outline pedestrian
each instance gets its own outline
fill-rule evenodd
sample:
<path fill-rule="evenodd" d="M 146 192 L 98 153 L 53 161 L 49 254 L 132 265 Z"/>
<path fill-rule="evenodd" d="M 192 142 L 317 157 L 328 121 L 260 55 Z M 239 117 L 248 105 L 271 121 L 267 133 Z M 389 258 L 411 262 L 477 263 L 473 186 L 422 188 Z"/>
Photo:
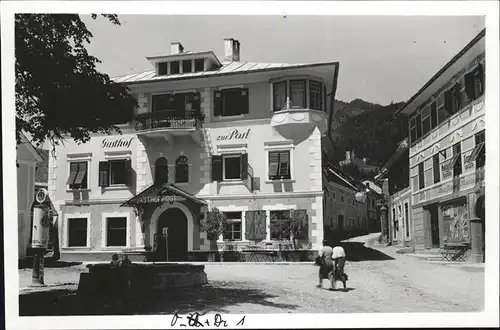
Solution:
<path fill-rule="evenodd" d="M 334 284 L 333 279 L 333 275 L 334 265 L 332 257 L 333 255 L 333 247 L 329 246 L 327 240 L 322 241 L 323 246 L 319 249 L 317 258 L 316 262 L 320 267 L 318 276 L 319 282 L 317 286 L 319 288 L 323 287 L 322 286 L 323 279 L 330 279 L 331 281 L 332 289 Z"/>
<path fill-rule="evenodd" d="M 116 253 L 112 255 L 112 261 L 110 263 L 111 267 L 114 268 L 119 267 L 120 265 L 119 257 Z"/>
<path fill-rule="evenodd" d="M 347 290 L 346 286 L 347 276 L 344 271 L 345 264 L 346 258 L 346 254 L 344 248 L 341 246 L 339 241 L 336 241 L 332 250 L 332 257 L 334 264 L 334 270 L 333 274 L 334 274 L 332 282 L 332 288 L 335 289 L 337 280 L 343 282 L 343 291 Z"/>

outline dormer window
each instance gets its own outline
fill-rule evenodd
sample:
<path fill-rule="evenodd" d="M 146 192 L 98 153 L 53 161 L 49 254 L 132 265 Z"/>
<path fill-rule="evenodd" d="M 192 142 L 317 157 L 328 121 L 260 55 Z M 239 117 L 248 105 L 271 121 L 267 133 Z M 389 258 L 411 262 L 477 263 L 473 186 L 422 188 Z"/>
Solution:
<path fill-rule="evenodd" d="M 158 75 L 167 75 L 168 73 L 168 62 L 162 62 L 158 64 Z"/>
<path fill-rule="evenodd" d="M 204 59 L 196 59 L 195 62 L 195 72 L 199 72 L 204 71 Z"/>
<path fill-rule="evenodd" d="M 183 60 L 182 63 L 183 73 L 188 73 L 192 72 L 192 61 L 190 60 Z"/>
<path fill-rule="evenodd" d="M 170 63 L 170 74 L 179 74 L 180 72 L 180 65 L 179 61 L 173 61 L 171 62 Z"/>
<path fill-rule="evenodd" d="M 325 111 L 327 102 L 326 97 L 326 88 L 322 82 L 314 79 L 305 78 L 303 79 L 280 79 L 273 83 L 273 111 L 279 111 L 294 108 L 304 108 Z"/>

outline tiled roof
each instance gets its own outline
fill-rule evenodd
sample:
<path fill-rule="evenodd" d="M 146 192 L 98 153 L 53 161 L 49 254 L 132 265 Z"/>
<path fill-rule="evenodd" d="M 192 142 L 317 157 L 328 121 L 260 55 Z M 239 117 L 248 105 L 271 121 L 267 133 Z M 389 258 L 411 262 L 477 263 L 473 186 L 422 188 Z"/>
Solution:
<path fill-rule="evenodd" d="M 217 70 L 165 75 L 157 76 L 153 70 L 130 74 L 112 78 L 112 80 L 118 83 L 127 83 L 125 84 L 153 81 L 175 80 L 184 79 L 204 77 L 227 75 L 231 74 L 250 73 L 262 71 L 299 68 L 332 65 L 337 64 L 337 62 L 327 62 L 321 63 L 299 64 L 275 63 L 239 62 L 223 62 L 221 67 Z"/>
<path fill-rule="evenodd" d="M 35 182 L 38 183 L 48 183 L 48 168 L 49 150 L 39 149 L 41 148 L 35 148 L 38 154 L 42 157 L 43 161 L 38 163 L 37 164 L 36 169 Z"/>

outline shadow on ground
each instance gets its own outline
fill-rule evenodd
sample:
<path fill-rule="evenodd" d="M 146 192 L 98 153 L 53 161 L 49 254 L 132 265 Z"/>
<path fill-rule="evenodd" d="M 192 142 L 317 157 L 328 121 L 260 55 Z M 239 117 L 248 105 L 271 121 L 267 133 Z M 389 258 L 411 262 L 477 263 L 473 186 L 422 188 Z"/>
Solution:
<path fill-rule="evenodd" d="M 80 262 L 72 262 L 57 260 L 55 258 L 51 257 L 45 257 L 44 262 L 44 268 L 61 268 L 74 266 L 83 264 Z M 25 257 L 27 258 L 20 259 L 18 263 L 19 270 L 20 269 L 32 269 L 33 265 L 33 257 Z"/>
<path fill-rule="evenodd" d="M 380 260 L 393 260 L 395 259 L 383 253 L 378 250 L 370 248 L 364 246 L 364 243 L 360 242 L 342 242 L 341 244 L 345 251 L 346 255 L 348 261 L 357 261 Z"/>
<path fill-rule="evenodd" d="M 137 295 L 127 298 L 96 296 L 84 296 L 78 295 L 77 291 L 59 290 L 53 290 L 49 292 L 41 292 L 24 294 L 19 296 L 19 304 L 20 316 L 29 316 L 80 315 L 123 315 L 146 314 L 186 314 L 196 312 L 226 312 L 226 306 L 233 306 L 239 304 L 252 304 L 281 309 L 285 312 L 296 309 L 298 305 L 275 303 L 269 300 L 276 297 L 261 290 L 244 288 L 244 284 L 233 283 L 229 285 L 213 280 L 210 285 L 171 290 L 167 292 L 144 295 Z"/>

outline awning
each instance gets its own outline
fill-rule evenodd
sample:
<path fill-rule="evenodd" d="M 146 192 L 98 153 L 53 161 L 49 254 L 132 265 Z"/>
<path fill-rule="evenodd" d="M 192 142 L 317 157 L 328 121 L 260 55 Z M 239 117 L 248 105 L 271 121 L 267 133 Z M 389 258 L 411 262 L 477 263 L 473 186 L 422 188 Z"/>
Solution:
<path fill-rule="evenodd" d="M 476 159 L 484 147 L 485 146 L 484 142 L 481 143 L 477 145 L 476 145 L 471 154 L 465 158 L 465 162 L 468 163 L 476 160 Z"/>
<path fill-rule="evenodd" d="M 145 189 L 140 193 L 122 204 L 121 206 L 136 206 L 140 205 L 158 203 L 171 202 L 171 203 L 177 200 L 190 200 L 198 204 L 206 205 L 206 202 L 192 195 L 177 187 L 171 183 L 165 183 L 161 184 L 154 184 L 149 187 Z"/>
<path fill-rule="evenodd" d="M 452 169 L 455 164 L 459 158 L 460 156 L 460 154 L 457 154 L 455 155 L 443 164 L 442 165 L 442 171 L 445 172 L 446 172 Z"/>

